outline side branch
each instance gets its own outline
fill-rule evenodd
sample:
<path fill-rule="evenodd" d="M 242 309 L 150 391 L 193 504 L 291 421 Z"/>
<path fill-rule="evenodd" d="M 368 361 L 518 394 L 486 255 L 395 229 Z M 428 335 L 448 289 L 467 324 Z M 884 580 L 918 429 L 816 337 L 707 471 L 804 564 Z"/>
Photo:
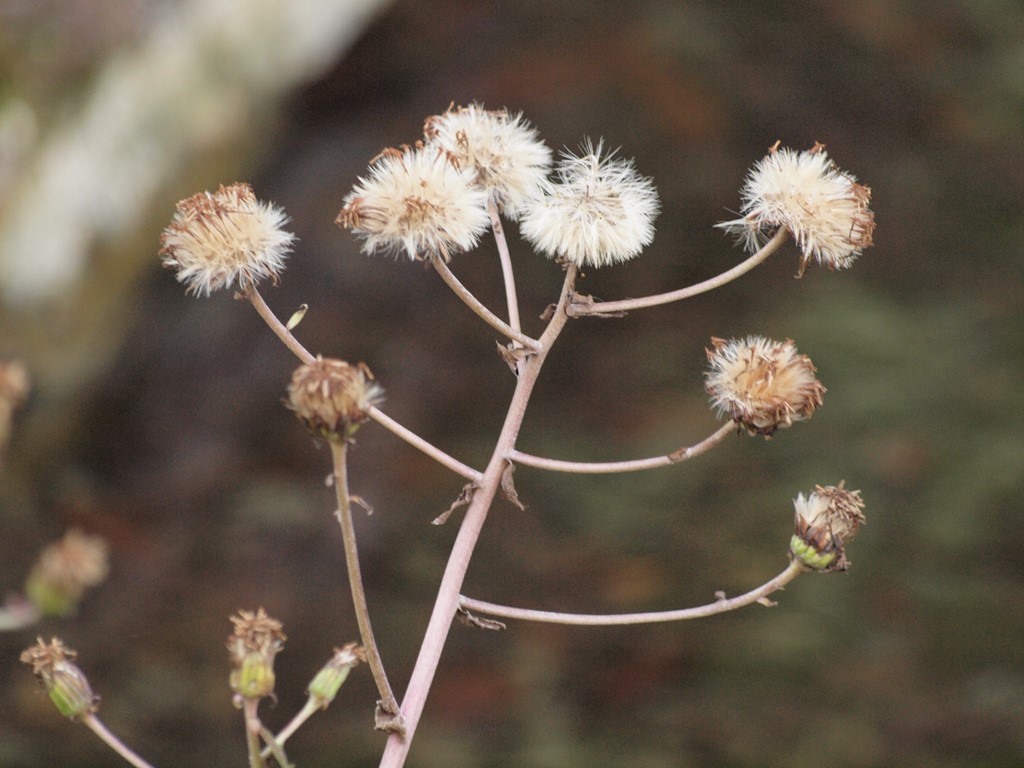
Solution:
<path fill-rule="evenodd" d="M 402 425 L 371 404 L 366 409 L 366 414 L 379 424 L 400 438 L 454 472 L 472 482 L 478 482 L 484 477 L 482 473 L 462 463 L 442 451 L 434 445 Z"/>
<path fill-rule="evenodd" d="M 462 611 L 473 611 L 493 616 L 537 622 L 584 626 L 615 626 L 676 621 L 700 618 L 727 612 L 756 603 L 765 603 L 767 596 L 783 588 L 807 568 L 794 560 L 782 573 L 763 585 L 742 595 L 732 598 L 721 597 L 713 603 L 691 608 L 654 612 L 597 615 L 553 612 L 511 607 L 477 600 L 460 596 L 459 606 Z"/>
<path fill-rule="evenodd" d="M 243 295 L 253 306 L 261 317 L 285 345 L 291 351 L 304 363 L 311 363 L 315 358 L 294 336 L 286 326 L 279 320 L 266 303 L 259 291 L 254 287 L 250 287 Z"/>
<path fill-rule="evenodd" d="M 588 301 L 583 297 L 577 297 L 578 301 L 571 303 L 567 309 L 569 316 L 605 315 L 662 305 L 685 299 L 716 289 L 748 272 L 763 262 L 783 244 L 788 237 L 788 230 L 780 228 L 775 234 L 762 248 L 745 260 L 731 269 L 705 281 L 675 291 L 639 298 L 605 302 Z"/>
<path fill-rule="evenodd" d="M 729 421 L 704 440 L 692 446 L 680 448 L 668 454 L 649 458 L 616 462 L 580 462 L 560 460 L 540 457 L 514 450 L 507 455 L 508 460 L 518 464 L 551 471 L 584 474 L 606 474 L 639 471 L 669 466 L 702 454 L 721 442 L 736 428 L 735 422 Z"/>
<path fill-rule="evenodd" d="M 497 208 L 494 202 L 489 199 L 487 207 L 498 253 L 504 281 L 509 320 L 509 324 L 516 332 L 521 332 L 521 325 L 515 279 L 507 241 Z"/>
<path fill-rule="evenodd" d="M 371 404 L 366 410 L 367 414 L 385 428 L 459 475 L 473 482 L 480 481 L 482 473 L 458 461 L 385 414 Z M 251 303 L 261 317 L 287 347 L 304 363 L 309 363 L 317 359 L 294 336 L 276 316 L 255 288 L 250 288 L 244 295 Z"/>
<path fill-rule="evenodd" d="M 138 755 L 128 747 L 101 722 L 95 714 L 89 713 L 82 716 L 82 722 L 119 755 L 130 764 L 136 768 L 153 768 L 151 764 Z"/>
<path fill-rule="evenodd" d="M 471 293 L 459 280 L 439 256 L 433 255 L 430 260 L 435 269 L 445 282 L 462 301 L 490 326 L 507 337 L 521 344 L 528 349 L 536 351 L 540 348 L 539 342 L 516 330 L 496 316 Z"/>

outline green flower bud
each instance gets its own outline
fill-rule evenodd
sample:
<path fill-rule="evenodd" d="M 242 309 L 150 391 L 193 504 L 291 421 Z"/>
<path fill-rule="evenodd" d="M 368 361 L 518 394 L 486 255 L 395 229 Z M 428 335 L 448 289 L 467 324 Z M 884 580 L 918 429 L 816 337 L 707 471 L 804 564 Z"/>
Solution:
<path fill-rule="evenodd" d="M 238 666 L 231 671 L 229 678 L 229 684 L 234 692 L 245 698 L 262 698 L 273 694 L 276 680 L 273 664 L 273 658 L 257 650 L 244 653 Z"/>
<path fill-rule="evenodd" d="M 229 677 L 229 685 L 238 696 L 248 699 L 257 699 L 274 695 L 275 675 L 273 666 L 276 655 L 283 647 L 286 637 L 282 631 L 282 623 L 268 616 L 261 607 L 257 612 L 241 611 L 230 619 L 235 626 L 234 634 L 227 641 L 231 671 Z"/>
<path fill-rule="evenodd" d="M 347 678 L 351 669 L 363 659 L 363 650 L 351 642 L 340 649 L 336 648 L 332 659 L 319 671 L 310 684 L 308 690 L 309 696 L 317 701 L 324 710 L 334 699 L 338 691 Z"/>
<path fill-rule="evenodd" d="M 847 570 L 849 563 L 846 558 L 845 546 L 855 535 L 859 527 L 864 522 L 863 503 L 859 491 L 847 491 L 842 481 L 838 486 L 816 486 L 814 491 L 807 497 L 800 493 L 794 501 L 796 530 L 790 541 L 790 556 L 814 571 L 834 571 Z"/>
<path fill-rule="evenodd" d="M 103 539 L 72 528 L 58 541 L 50 544 L 42 550 L 36 563 L 30 572 L 25 585 L 26 596 L 44 615 L 63 617 L 74 612 L 86 589 L 102 583 L 108 574 L 108 546 Z"/>
<path fill-rule="evenodd" d="M 48 645 L 39 637 L 36 644 L 27 649 L 21 654 L 20 659 L 23 663 L 30 665 L 51 699 L 61 714 L 73 720 L 96 711 L 98 702 L 85 675 L 73 661 L 77 654 L 74 650 L 68 649 L 58 638 L 52 638 Z"/>

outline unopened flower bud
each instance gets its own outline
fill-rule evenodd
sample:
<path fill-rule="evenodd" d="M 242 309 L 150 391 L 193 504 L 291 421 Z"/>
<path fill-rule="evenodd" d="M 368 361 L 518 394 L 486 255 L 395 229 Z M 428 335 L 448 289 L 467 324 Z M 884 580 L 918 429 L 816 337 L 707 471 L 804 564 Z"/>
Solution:
<path fill-rule="evenodd" d="M 108 546 L 102 538 L 86 534 L 74 528 L 67 531 L 62 539 L 45 547 L 27 578 L 25 588 L 27 597 L 43 614 L 53 616 L 65 616 L 73 612 L 84 594 L 85 589 L 103 583 L 108 573 Z"/>
<path fill-rule="evenodd" d="M 77 656 L 76 652 L 68 648 L 58 638 L 52 638 L 48 645 L 39 637 L 37 643 L 24 651 L 20 657 L 20 661 L 31 666 L 33 671 L 62 715 L 74 719 L 95 712 L 98 706 L 98 698 L 94 694 L 85 675 L 72 660 Z"/>
<path fill-rule="evenodd" d="M 706 350 L 710 366 L 706 376 L 705 387 L 716 409 L 746 429 L 749 434 L 770 437 L 777 429 L 790 427 L 795 422 L 809 418 L 815 409 L 821 405 L 825 389 L 815 376 L 816 370 L 808 357 L 798 354 L 792 339 L 781 342 L 758 336 L 727 340 L 712 338 L 712 349 Z"/>
<path fill-rule="evenodd" d="M 233 691 L 242 698 L 257 699 L 273 695 L 275 683 L 274 662 L 277 653 L 281 650 L 286 639 L 281 622 L 269 617 L 261 607 L 256 613 L 241 611 L 230 619 L 235 626 L 234 634 L 226 641 L 231 667 L 229 683 Z"/>
<path fill-rule="evenodd" d="M 308 690 L 309 696 L 314 699 L 320 704 L 321 708 L 326 709 L 336 696 L 338 691 L 347 678 L 350 670 L 361 661 L 365 660 L 362 648 L 354 643 L 350 643 L 341 648 L 336 648 L 333 656 L 330 661 L 321 668 L 310 684 Z"/>
<path fill-rule="evenodd" d="M 856 534 L 859 527 L 865 520 L 863 512 L 864 504 L 858 491 L 847 491 L 842 481 L 838 486 L 816 486 L 814 491 L 806 498 L 801 492 L 794 501 L 795 515 L 795 532 L 791 539 L 790 548 L 791 557 L 814 571 L 836 571 L 847 570 L 849 563 L 846 558 L 845 546 Z"/>
<path fill-rule="evenodd" d="M 383 389 L 373 381 L 373 376 L 366 364 L 352 365 L 342 360 L 318 358 L 312 362 L 304 364 L 295 370 L 288 391 L 290 407 L 313 434 L 331 439 L 343 439 L 351 436 L 368 417 L 366 411 L 368 407 L 381 401 Z"/>

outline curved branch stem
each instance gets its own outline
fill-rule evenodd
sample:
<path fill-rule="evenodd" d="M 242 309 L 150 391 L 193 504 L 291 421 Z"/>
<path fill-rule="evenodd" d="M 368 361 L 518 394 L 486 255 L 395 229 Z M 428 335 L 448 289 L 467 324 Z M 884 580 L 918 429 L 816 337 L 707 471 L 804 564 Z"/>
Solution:
<path fill-rule="evenodd" d="M 539 347 L 538 341 L 531 338 L 507 324 L 495 315 L 474 296 L 458 279 L 439 255 L 433 255 L 430 260 L 435 269 L 445 282 L 462 301 L 490 326 L 504 335 L 531 350 L 536 351 Z"/>
<path fill-rule="evenodd" d="M 269 307 L 258 290 L 254 287 L 250 287 L 245 291 L 244 296 L 253 306 L 267 324 L 285 345 L 292 352 L 304 363 L 311 363 L 315 358 L 295 337 L 288 329 L 276 316 Z"/>
<path fill-rule="evenodd" d="M 521 332 L 521 325 L 515 279 L 507 242 L 497 208 L 493 201 L 489 200 L 487 207 L 499 256 L 505 288 L 509 320 L 509 326 L 517 332 Z"/>
<path fill-rule="evenodd" d="M 391 418 L 376 407 L 371 405 L 366 410 L 367 415 L 379 424 L 397 436 L 455 473 L 473 482 L 481 481 L 482 473 L 460 462 L 442 451 L 434 445 Z"/>
<path fill-rule="evenodd" d="M 274 738 L 278 748 L 282 749 L 288 740 L 313 714 L 322 709 L 321 704 L 311 696 L 302 708 L 292 719 Z M 271 747 L 265 746 L 260 755 L 264 758 L 269 757 L 272 752 Z"/>
<path fill-rule="evenodd" d="M 689 298 L 715 289 L 745 274 L 763 262 L 783 244 L 788 237 L 788 231 L 781 227 L 775 234 L 762 248 L 745 260 L 731 269 L 705 281 L 680 289 L 665 293 L 633 299 L 603 302 L 587 302 L 571 303 L 568 309 L 570 316 L 580 316 L 610 314 L 662 305 Z"/>
<path fill-rule="evenodd" d="M 381 699 L 378 703 L 379 715 L 383 713 L 383 720 L 378 716 L 378 724 L 405 735 L 399 706 L 388 681 L 375 639 L 371 623 L 360 569 L 356 536 L 353 522 L 347 474 L 347 442 L 343 439 L 331 439 L 330 443 L 338 507 L 337 516 L 342 532 L 348 576 L 358 625 L 367 660 L 378 689 Z"/>
<path fill-rule="evenodd" d="M 721 442 L 736 428 L 735 422 L 729 421 L 704 440 L 692 446 L 680 448 L 669 454 L 643 459 L 614 462 L 580 462 L 560 460 L 540 457 L 514 450 L 510 451 L 507 456 L 508 460 L 518 464 L 551 471 L 584 474 L 606 474 L 639 471 L 669 466 L 702 454 Z"/>
<path fill-rule="evenodd" d="M 82 716 L 81 721 L 121 757 L 136 768 L 153 768 L 153 766 L 138 755 L 128 747 L 102 723 L 95 714 L 88 713 Z"/>
<path fill-rule="evenodd" d="M 795 561 L 776 577 L 757 588 L 734 598 L 719 598 L 713 603 L 690 608 L 664 611 L 621 614 L 581 614 L 553 612 L 511 607 L 477 600 L 460 596 L 459 605 L 460 609 L 499 617 L 526 621 L 584 626 L 615 626 L 666 622 L 695 619 L 727 612 L 759 602 L 764 602 L 768 595 L 782 589 L 807 568 Z"/>
<path fill-rule="evenodd" d="M 458 461 L 371 405 L 365 412 L 382 426 L 457 474 L 471 481 L 478 481 L 482 475 L 477 471 Z M 283 323 L 279 320 L 266 303 L 257 289 L 252 287 L 244 295 L 252 304 L 258 313 L 286 346 L 304 363 L 309 363 L 316 359 L 291 333 Z"/>

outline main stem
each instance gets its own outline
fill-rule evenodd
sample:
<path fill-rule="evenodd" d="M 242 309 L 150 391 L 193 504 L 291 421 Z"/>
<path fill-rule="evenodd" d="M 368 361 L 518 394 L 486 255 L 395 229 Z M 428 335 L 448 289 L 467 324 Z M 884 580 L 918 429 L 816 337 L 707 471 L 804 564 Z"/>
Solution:
<path fill-rule="evenodd" d="M 576 267 L 569 265 L 558 306 L 534 353 L 524 360 L 504 424 L 482 479 L 466 512 L 450 554 L 424 638 L 401 708 L 406 727 L 405 738 L 393 733 L 389 736 L 380 764 L 381 768 L 400 768 L 404 764 L 444 647 L 451 623 L 459 606 L 461 588 L 488 512 L 498 490 L 507 462 L 505 456 L 514 448 L 530 396 L 548 352 L 567 321 L 566 306 L 571 297 L 576 275 Z"/>

